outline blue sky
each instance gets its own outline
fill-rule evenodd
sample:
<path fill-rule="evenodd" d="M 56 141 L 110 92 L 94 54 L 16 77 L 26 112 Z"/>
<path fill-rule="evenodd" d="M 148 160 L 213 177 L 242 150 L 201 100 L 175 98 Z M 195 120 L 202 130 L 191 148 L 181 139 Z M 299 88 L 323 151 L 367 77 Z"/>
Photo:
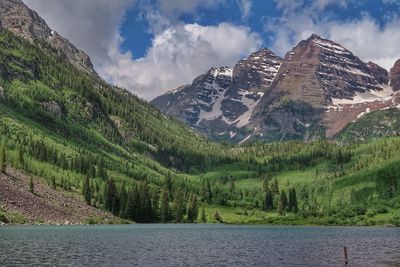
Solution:
<path fill-rule="evenodd" d="M 75 44 L 90 55 L 99 74 L 109 81 L 126 88 L 146 99 L 150 99 L 180 85 L 187 83 L 213 66 L 233 66 L 237 60 L 262 47 L 267 47 L 282 56 L 301 40 L 307 38 L 314 33 L 333 40 L 348 48 L 365 61 L 371 60 L 389 69 L 400 56 L 400 1 L 391 0 L 203 0 L 48 0 L 26 0 L 27 5 L 38 11 L 54 29 L 71 40 Z"/>

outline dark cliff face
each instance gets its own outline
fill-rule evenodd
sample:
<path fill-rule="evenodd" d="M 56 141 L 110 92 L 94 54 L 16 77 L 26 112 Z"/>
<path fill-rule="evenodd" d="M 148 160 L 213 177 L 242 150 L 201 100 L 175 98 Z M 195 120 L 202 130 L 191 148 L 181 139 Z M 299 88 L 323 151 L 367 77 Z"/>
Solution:
<path fill-rule="evenodd" d="M 231 83 L 232 74 L 232 70 L 226 67 L 222 67 L 220 68 L 212 68 L 206 73 L 196 78 L 191 85 L 187 85 L 183 86 L 154 99 L 152 103 L 166 113 L 179 119 L 192 127 L 199 127 L 203 120 L 217 120 L 221 115 L 219 108 L 225 96 L 226 91 Z"/>
<path fill-rule="evenodd" d="M 367 63 L 367 67 L 369 68 L 370 72 L 379 84 L 386 85 L 384 84 L 389 84 L 389 72 L 385 69 L 381 67 L 375 63 L 370 61 L 370 62 Z"/>
<path fill-rule="evenodd" d="M 254 109 L 256 104 L 267 91 L 279 70 L 283 60 L 268 49 L 262 49 L 239 61 L 234 67 L 233 71 L 232 82 L 226 93 L 226 98 L 222 103 L 222 111 L 224 115 L 229 121 L 233 122 L 237 121 L 237 125 L 239 128 L 247 125 Z"/>
<path fill-rule="evenodd" d="M 80 69 L 90 73 L 95 74 L 90 58 L 83 52 L 77 49 L 74 45 L 51 29 L 41 17 L 34 11 L 30 9 L 20 0 L 0 0 L 0 17 L 1 27 L 12 32 L 17 35 L 26 39 L 32 42 L 37 39 L 49 43 L 53 48 L 57 49 L 64 58 L 69 62 Z"/>
<path fill-rule="evenodd" d="M 171 99 L 171 93 L 154 99 L 153 104 L 163 111 L 178 118 L 214 139 L 226 139 L 236 142 L 253 139 L 272 140 L 301 139 L 308 140 L 332 137 L 350 123 L 357 120 L 367 113 L 398 105 L 393 90 L 400 90 L 400 60 L 390 72 L 390 82 L 393 88 L 389 86 L 389 72 L 373 62 L 365 63 L 350 51 L 335 42 L 313 35 L 311 37 L 300 42 L 282 59 L 267 49 L 263 49 L 238 62 L 233 69 L 231 79 L 221 91 L 221 97 L 213 98 L 206 85 L 197 79 L 189 86 L 174 92 L 175 101 L 172 108 L 166 108 L 164 99 Z M 193 98 L 196 93 L 203 95 L 209 109 L 200 103 L 194 104 Z M 194 114 L 191 120 L 183 119 L 175 114 L 182 114 L 182 109 L 188 114 Z"/>
<path fill-rule="evenodd" d="M 397 60 L 394 66 L 390 71 L 390 85 L 392 86 L 393 90 L 398 91 L 400 90 L 400 59 L 398 60 Z"/>

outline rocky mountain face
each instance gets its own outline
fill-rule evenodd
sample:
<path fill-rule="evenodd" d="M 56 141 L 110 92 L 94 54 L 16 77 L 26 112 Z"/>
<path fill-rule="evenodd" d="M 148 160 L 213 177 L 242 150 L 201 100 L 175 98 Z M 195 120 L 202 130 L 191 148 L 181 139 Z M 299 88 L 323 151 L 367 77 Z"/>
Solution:
<path fill-rule="evenodd" d="M 400 58 L 395 64 L 393 68 L 390 71 L 390 86 L 394 89 L 392 90 L 399 91 L 400 89 Z"/>
<path fill-rule="evenodd" d="M 67 61 L 71 63 L 76 67 L 87 72 L 95 74 L 90 58 L 83 52 L 79 50 L 65 38 L 57 34 L 55 31 L 51 30 L 44 20 L 34 11 L 30 9 L 20 0 L 0 0 L 0 24 L 1 28 L 11 31 L 11 32 L 32 42 L 36 40 L 44 41 L 49 44 L 59 52 L 65 59 Z"/>
<path fill-rule="evenodd" d="M 153 100 L 152 103 L 166 113 L 184 122 L 199 131 L 208 135 L 215 139 L 220 140 L 230 139 L 239 141 L 245 138 L 244 132 L 238 130 L 246 127 L 250 122 L 251 115 L 267 89 L 269 88 L 277 73 L 281 64 L 282 59 L 266 48 L 252 54 L 245 59 L 239 61 L 232 70 L 227 67 L 217 68 L 213 68 L 203 75 L 196 78 L 191 85 L 185 85 Z"/>
<path fill-rule="evenodd" d="M 152 103 L 162 111 L 183 121 L 187 124 L 217 140 L 229 140 L 240 143 L 250 140 L 260 139 L 269 141 L 294 139 L 303 140 L 333 138 L 349 124 L 358 120 L 365 114 L 398 106 L 400 102 L 397 92 L 400 88 L 400 59 L 389 72 L 373 62 L 365 63 L 350 51 L 335 42 L 313 35 L 308 40 L 303 40 L 282 59 L 267 49 L 263 49 L 238 62 L 232 71 L 227 68 L 215 68 L 194 80 L 193 84 L 184 86 L 153 100 Z"/>

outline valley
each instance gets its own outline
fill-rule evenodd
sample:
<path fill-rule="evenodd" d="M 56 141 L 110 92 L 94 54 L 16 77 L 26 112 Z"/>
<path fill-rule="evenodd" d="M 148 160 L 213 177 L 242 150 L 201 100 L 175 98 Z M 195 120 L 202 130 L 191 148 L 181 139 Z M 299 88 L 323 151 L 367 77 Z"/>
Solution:
<path fill-rule="evenodd" d="M 0 165 L 1 176 L 0 220 L 6 224 L 123 223 L 194 223 L 319 225 L 400 226 L 400 142 L 396 68 L 392 69 L 390 86 L 388 73 L 374 65 L 364 63 L 343 47 L 314 35 L 301 43 L 282 59 L 266 49 L 256 52 L 238 63 L 233 70 L 227 67 L 214 68 L 191 84 L 153 101 L 167 106 L 165 113 L 124 89 L 111 85 L 99 77 L 91 67 L 90 59 L 61 36 L 56 35 L 37 14 L 18 0 L 1 0 L 0 13 L 2 24 L 0 35 Z M 345 67 L 338 66 L 336 60 L 348 62 Z M 320 78 L 335 74 L 337 78 L 324 80 Z M 29 210 L 28 200 L 38 209 Z M 209 133 L 218 143 L 205 138 Z M 298 68 L 311 62 L 308 68 Z M 49 213 L 58 215 L 49 218 Z"/>

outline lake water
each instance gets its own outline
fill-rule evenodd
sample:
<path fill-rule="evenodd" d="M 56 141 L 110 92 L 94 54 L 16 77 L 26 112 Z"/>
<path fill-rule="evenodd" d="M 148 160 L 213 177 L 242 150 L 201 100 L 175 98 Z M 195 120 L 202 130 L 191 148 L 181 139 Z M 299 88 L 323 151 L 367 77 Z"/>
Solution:
<path fill-rule="evenodd" d="M 400 266 L 394 263 L 400 261 L 400 229 L 394 228 L 318 227 L 287 227 L 253 226 L 197 225 L 112 225 L 108 226 L 34 226 L 0 227 L 0 266 L 36 265 L 59 266 L 224 266 L 343 266 L 343 247 L 347 245 L 350 262 L 348 266 Z"/>

